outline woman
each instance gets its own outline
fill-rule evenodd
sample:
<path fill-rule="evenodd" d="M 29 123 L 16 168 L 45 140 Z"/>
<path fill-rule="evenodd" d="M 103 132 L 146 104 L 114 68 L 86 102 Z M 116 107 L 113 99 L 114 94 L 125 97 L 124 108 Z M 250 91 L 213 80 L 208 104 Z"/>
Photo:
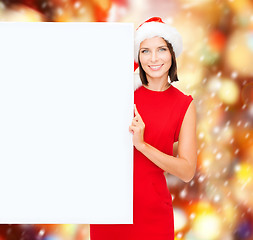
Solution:
<path fill-rule="evenodd" d="M 129 130 L 133 134 L 134 156 L 134 191 L 133 214 L 133 224 L 90 224 L 90 234 L 91 240 L 170 240 L 174 239 L 174 220 L 171 193 L 168 190 L 164 173 L 167 172 L 178 177 L 185 182 L 189 182 L 193 177 L 195 172 L 197 155 L 196 142 L 196 109 L 191 95 L 187 96 L 169 83 L 167 78 L 170 78 L 170 82 L 178 81 L 177 74 L 176 57 L 182 52 L 182 40 L 177 30 L 164 23 L 161 18 L 153 17 L 142 24 L 137 28 L 135 36 L 135 68 L 139 67 L 142 86 L 140 86 L 135 90 L 134 97 L 134 107 L 135 115 Z M 173 143 L 178 141 L 178 158 L 173 156 Z"/>

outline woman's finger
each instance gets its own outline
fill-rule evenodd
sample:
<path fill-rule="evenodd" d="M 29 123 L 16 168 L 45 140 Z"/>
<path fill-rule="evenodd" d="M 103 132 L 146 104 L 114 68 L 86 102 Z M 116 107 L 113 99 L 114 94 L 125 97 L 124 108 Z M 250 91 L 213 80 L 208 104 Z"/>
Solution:
<path fill-rule="evenodd" d="M 130 133 L 134 133 L 134 132 L 131 128 L 131 126 L 129 126 L 129 131 Z"/>
<path fill-rule="evenodd" d="M 137 116 L 132 119 L 137 122 L 141 119 Z"/>
<path fill-rule="evenodd" d="M 137 120 L 139 119 L 133 119 L 132 121 L 132 125 L 135 126 L 141 126 L 141 123 Z"/>
<path fill-rule="evenodd" d="M 136 115 L 133 119 L 134 121 L 138 121 L 138 117 Z"/>
<path fill-rule="evenodd" d="M 137 109 L 136 104 L 134 104 L 135 115 L 136 114 L 137 116 L 141 116 L 140 115 Z"/>
<path fill-rule="evenodd" d="M 134 111 L 135 117 L 137 117 L 138 119 L 139 113 L 138 115 L 138 111 L 136 111 L 136 104 L 134 104 Z"/>
<path fill-rule="evenodd" d="M 137 116 L 135 116 L 139 121 L 143 123 L 143 121 L 137 109 L 136 104 L 134 104 L 135 114 Z"/>
<path fill-rule="evenodd" d="M 138 126 L 140 128 L 145 128 L 145 124 L 144 123 L 141 119 L 133 118 L 132 123 L 133 126 Z"/>
<path fill-rule="evenodd" d="M 138 129 L 138 127 L 134 126 L 130 125 L 132 126 L 129 126 L 129 128 L 132 132 L 133 130 L 133 133 L 137 131 Z"/>

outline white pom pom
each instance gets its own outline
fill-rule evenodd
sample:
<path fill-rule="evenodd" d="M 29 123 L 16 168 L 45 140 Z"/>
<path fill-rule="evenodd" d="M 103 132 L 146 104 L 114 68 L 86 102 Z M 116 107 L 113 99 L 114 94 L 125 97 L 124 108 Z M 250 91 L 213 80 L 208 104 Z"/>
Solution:
<path fill-rule="evenodd" d="M 142 84 L 141 80 L 139 76 L 139 73 L 134 73 L 134 91 L 138 89 L 138 88 L 142 86 Z"/>

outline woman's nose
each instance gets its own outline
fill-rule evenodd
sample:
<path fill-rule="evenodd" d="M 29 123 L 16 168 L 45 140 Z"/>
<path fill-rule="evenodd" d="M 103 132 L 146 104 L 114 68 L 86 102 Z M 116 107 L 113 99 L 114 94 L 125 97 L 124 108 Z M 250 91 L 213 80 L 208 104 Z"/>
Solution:
<path fill-rule="evenodd" d="M 151 57 L 153 62 L 155 62 L 157 59 L 157 54 L 155 50 L 153 53 L 152 51 L 152 56 Z"/>

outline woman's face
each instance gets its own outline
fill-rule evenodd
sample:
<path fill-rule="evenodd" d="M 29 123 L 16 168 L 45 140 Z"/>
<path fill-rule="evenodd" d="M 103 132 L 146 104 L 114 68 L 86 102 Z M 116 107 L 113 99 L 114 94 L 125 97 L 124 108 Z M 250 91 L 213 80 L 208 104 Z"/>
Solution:
<path fill-rule="evenodd" d="M 170 51 L 165 41 L 162 37 L 157 37 L 157 36 L 152 38 L 146 39 L 145 40 L 141 42 L 139 56 L 141 65 L 146 74 L 147 78 L 147 79 L 151 78 L 168 78 L 168 72 L 171 66 L 171 56 Z"/>

